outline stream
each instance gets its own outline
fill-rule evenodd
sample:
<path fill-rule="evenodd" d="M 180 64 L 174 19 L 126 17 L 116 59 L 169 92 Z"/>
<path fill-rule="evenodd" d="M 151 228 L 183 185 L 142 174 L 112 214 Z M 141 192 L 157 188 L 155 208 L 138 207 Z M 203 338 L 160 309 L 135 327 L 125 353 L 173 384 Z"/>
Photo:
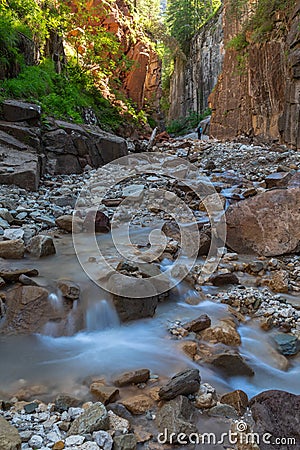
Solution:
<path fill-rule="evenodd" d="M 88 278 L 78 262 L 70 235 L 64 235 L 55 241 L 57 251 L 56 255 L 34 261 L 27 258 L 15 265 L 37 267 L 41 276 L 35 279 L 49 288 L 54 280 L 61 278 L 70 279 L 80 285 L 82 293 L 79 301 L 75 301 L 66 321 L 63 334 L 54 323 L 48 323 L 45 327 L 43 334 L 0 337 L 0 360 L 6 362 L 1 364 L 0 379 L 0 391 L 13 392 L 27 385 L 36 384 L 46 386 L 48 395 L 60 392 L 69 392 L 83 398 L 88 392 L 88 380 L 92 377 L 104 378 L 108 381 L 121 372 L 144 367 L 163 379 L 186 367 L 196 367 L 200 369 L 202 381 L 212 384 L 220 393 L 235 389 L 243 389 L 250 397 L 266 389 L 281 389 L 300 394 L 299 378 L 300 374 L 300 356 L 290 359 L 289 370 L 282 370 L 279 355 L 272 341 L 272 331 L 268 332 L 262 331 L 255 320 L 248 320 L 238 328 L 242 341 L 240 353 L 255 371 L 255 377 L 226 377 L 203 363 L 197 364 L 190 360 L 179 348 L 179 341 L 172 338 L 167 329 L 168 321 L 188 321 L 206 312 L 213 323 L 219 319 L 230 316 L 226 305 L 202 298 L 197 305 L 190 305 L 184 301 L 190 295 L 198 297 L 198 293 L 183 283 L 172 289 L 168 300 L 160 303 L 153 318 L 120 324 L 109 295 Z M 53 287 L 49 300 L 59 309 L 61 300 Z M 203 286 L 204 294 L 215 293 L 221 289 L 211 286 Z M 83 316 L 83 323 L 79 332 L 76 320 L 79 310 Z M 104 247 L 109 241 L 109 235 L 100 235 Z M 93 249 L 85 248 L 87 254 Z"/>

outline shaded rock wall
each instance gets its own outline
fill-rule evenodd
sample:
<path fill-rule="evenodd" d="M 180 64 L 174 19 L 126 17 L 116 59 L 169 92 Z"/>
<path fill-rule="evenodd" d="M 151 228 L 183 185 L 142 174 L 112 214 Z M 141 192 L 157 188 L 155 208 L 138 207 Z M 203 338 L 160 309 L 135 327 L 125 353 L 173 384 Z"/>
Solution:
<path fill-rule="evenodd" d="M 219 139 L 231 139 L 239 135 L 256 136 L 269 141 L 279 141 L 295 148 L 300 148 L 300 35 L 299 24 L 300 2 L 298 1 L 289 22 L 284 36 L 273 38 L 270 42 L 256 43 L 250 43 L 244 55 L 233 49 L 227 49 L 225 54 L 223 70 L 216 87 L 209 99 L 213 110 L 211 122 L 211 135 Z M 226 12 L 229 7 L 227 0 L 224 5 L 224 45 L 241 29 L 241 24 L 231 18 Z M 281 19 L 279 14 L 277 28 L 281 27 Z"/>
<path fill-rule="evenodd" d="M 185 61 L 181 58 L 176 58 L 174 71 L 171 78 L 170 93 L 170 102 L 169 119 L 171 120 L 186 116 L 192 111 L 199 113 L 203 112 L 207 108 L 209 95 L 213 89 L 217 82 L 219 74 L 221 73 L 224 55 L 223 36 L 223 9 L 221 7 L 219 12 L 196 34 L 191 43 L 189 55 Z"/>
<path fill-rule="evenodd" d="M 47 127 L 40 126 L 40 108 L 36 105 L 12 100 L 3 103 L 0 114 L 0 184 L 13 184 L 29 190 L 37 190 L 40 177 L 43 173 L 56 174 L 82 173 L 86 165 L 97 168 L 127 154 L 127 144 L 124 139 L 103 131 L 96 126 L 79 125 L 66 122 L 49 119 Z"/>

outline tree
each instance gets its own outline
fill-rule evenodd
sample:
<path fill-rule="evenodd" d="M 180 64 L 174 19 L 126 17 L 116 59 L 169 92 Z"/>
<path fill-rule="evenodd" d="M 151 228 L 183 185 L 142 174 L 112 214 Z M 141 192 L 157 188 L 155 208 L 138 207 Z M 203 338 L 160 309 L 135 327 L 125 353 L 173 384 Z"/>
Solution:
<path fill-rule="evenodd" d="M 194 35 L 205 22 L 211 17 L 221 4 L 220 0 L 169 0 L 167 7 L 167 15 L 166 19 L 171 35 L 176 38 L 181 46 L 183 51 L 187 54 L 189 47 L 190 41 Z"/>

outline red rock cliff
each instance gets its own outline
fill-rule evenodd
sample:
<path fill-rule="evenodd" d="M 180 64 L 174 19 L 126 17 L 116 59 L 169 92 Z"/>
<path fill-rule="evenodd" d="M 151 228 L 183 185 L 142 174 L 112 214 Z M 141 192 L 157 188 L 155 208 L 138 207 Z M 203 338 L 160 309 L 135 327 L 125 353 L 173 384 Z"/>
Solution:
<path fill-rule="evenodd" d="M 300 4 L 298 0 L 292 13 L 284 24 L 280 14 L 276 15 L 278 29 L 284 25 L 285 29 L 284 33 L 279 34 L 268 41 L 260 43 L 251 43 L 251 36 L 246 36 L 249 43 L 245 56 L 241 58 L 236 50 L 227 48 L 224 61 L 223 70 L 216 87 L 210 98 L 213 111 L 211 123 L 211 135 L 220 139 L 230 139 L 240 135 L 258 136 L 271 141 L 278 141 L 295 148 L 300 148 L 300 35 L 299 24 Z M 229 10 L 229 0 L 225 0 L 224 29 L 225 46 L 240 30 L 242 26 L 225 12 Z M 248 15 L 253 2 L 249 0 L 248 9 Z"/>
<path fill-rule="evenodd" d="M 146 103 L 149 108 L 154 111 L 158 108 L 161 91 L 161 62 L 156 53 L 144 34 L 136 26 L 124 0 L 118 0 L 114 2 L 108 2 L 104 0 L 89 0 L 86 5 L 90 12 L 90 23 L 95 29 L 97 33 L 97 27 L 101 27 L 114 34 L 121 45 L 121 51 L 131 62 L 131 68 L 127 70 L 120 66 L 116 70 L 116 74 L 122 82 L 122 91 L 131 99 L 132 99 L 139 109 L 143 108 Z M 70 3 L 76 12 L 76 0 L 74 0 Z"/>

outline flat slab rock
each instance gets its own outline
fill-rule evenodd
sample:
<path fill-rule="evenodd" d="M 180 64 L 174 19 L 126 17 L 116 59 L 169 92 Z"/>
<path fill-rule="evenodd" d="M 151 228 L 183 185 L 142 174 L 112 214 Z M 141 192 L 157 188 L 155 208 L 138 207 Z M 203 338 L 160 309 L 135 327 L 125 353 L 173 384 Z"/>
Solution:
<path fill-rule="evenodd" d="M 300 188 L 292 188 L 288 189 L 277 189 L 265 192 L 231 206 L 226 213 L 227 229 L 227 245 L 233 250 L 239 253 L 258 254 L 266 256 L 277 256 L 285 254 L 297 252 L 300 246 Z"/>
<path fill-rule="evenodd" d="M 1 114 L 3 119 L 10 122 L 19 122 L 35 120 L 39 120 L 41 113 L 41 107 L 35 104 L 24 102 L 17 100 L 5 100 L 2 105 L 2 110 Z"/>
<path fill-rule="evenodd" d="M 187 395 L 192 394 L 198 391 L 200 387 L 200 374 L 198 369 L 188 369 L 174 375 L 168 383 L 159 390 L 159 395 L 160 399 L 165 400 L 170 400 L 180 395 Z"/>
<path fill-rule="evenodd" d="M 38 188 L 40 177 L 40 163 L 38 155 L 27 151 L 20 151 L 0 145 L 0 184 L 16 185 L 27 190 L 34 191 Z"/>
<path fill-rule="evenodd" d="M 144 383 L 148 381 L 150 377 L 150 370 L 148 369 L 139 369 L 130 372 L 126 372 L 120 375 L 114 379 L 114 384 L 119 387 L 123 387 L 124 386 L 133 384 Z"/>

